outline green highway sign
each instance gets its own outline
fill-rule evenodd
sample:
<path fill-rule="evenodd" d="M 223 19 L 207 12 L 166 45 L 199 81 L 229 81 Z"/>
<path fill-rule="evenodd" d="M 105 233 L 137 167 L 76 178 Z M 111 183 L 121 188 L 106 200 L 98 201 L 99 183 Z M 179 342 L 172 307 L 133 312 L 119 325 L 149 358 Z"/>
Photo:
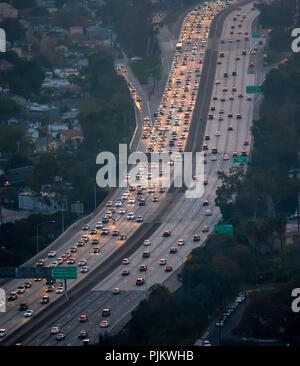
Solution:
<path fill-rule="evenodd" d="M 214 230 L 215 233 L 229 234 L 233 234 L 233 225 L 229 224 L 217 224 L 219 225 L 215 225 Z"/>
<path fill-rule="evenodd" d="M 260 93 L 261 91 L 261 87 L 258 85 L 254 86 L 246 86 L 246 93 Z"/>
<path fill-rule="evenodd" d="M 248 156 L 233 156 L 233 163 L 247 163 L 248 161 Z"/>
<path fill-rule="evenodd" d="M 261 32 L 255 31 L 257 32 L 253 32 L 252 34 L 252 38 L 261 38 Z"/>
<path fill-rule="evenodd" d="M 77 279 L 77 267 L 75 266 L 58 266 L 56 267 L 52 267 L 52 273 L 53 279 Z"/>

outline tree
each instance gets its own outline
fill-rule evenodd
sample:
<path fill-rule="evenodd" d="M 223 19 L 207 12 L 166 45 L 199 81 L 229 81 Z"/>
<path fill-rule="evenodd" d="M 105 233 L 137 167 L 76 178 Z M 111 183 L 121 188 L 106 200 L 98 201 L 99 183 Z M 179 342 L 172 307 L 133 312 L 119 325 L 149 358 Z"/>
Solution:
<path fill-rule="evenodd" d="M 33 8 L 37 5 L 36 4 L 35 0 L 13 0 L 12 3 L 13 6 L 18 9 L 24 9 Z"/>
<path fill-rule="evenodd" d="M 6 33 L 7 40 L 11 42 L 14 42 L 24 37 L 25 35 L 25 30 L 21 23 L 16 19 L 10 18 L 6 18 L 0 23 L 0 27 L 4 29 Z"/>

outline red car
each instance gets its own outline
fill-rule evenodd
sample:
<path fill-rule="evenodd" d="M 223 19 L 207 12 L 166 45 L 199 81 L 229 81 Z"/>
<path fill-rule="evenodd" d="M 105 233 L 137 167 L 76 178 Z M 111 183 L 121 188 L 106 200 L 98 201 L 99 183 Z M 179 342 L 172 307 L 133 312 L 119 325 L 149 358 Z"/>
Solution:
<path fill-rule="evenodd" d="M 171 272 L 173 269 L 173 267 L 171 266 L 166 266 L 165 271 L 166 272 Z"/>

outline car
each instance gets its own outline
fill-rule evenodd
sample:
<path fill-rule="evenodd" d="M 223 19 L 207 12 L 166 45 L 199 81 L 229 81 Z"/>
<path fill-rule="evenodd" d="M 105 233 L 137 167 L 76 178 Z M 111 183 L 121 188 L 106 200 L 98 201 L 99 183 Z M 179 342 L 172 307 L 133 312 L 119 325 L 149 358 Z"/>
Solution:
<path fill-rule="evenodd" d="M 130 263 L 130 259 L 129 258 L 125 258 L 122 260 L 122 264 L 125 265 L 131 264 Z"/>
<path fill-rule="evenodd" d="M 139 270 L 140 272 L 144 272 L 147 271 L 147 265 L 143 264 L 141 266 L 140 264 Z"/>
<path fill-rule="evenodd" d="M 44 295 L 41 299 L 41 304 L 45 304 L 49 303 L 50 300 L 48 295 Z"/>
<path fill-rule="evenodd" d="M 215 325 L 217 326 L 215 327 L 222 327 L 224 325 L 224 321 L 222 320 L 218 321 L 217 321 Z"/>
<path fill-rule="evenodd" d="M 119 236 L 119 230 L 113 230 L 112 235 L 113 236 Z"/>
<path fill-rule="evenodd" d="M 229 160 L 229 157 L 226 153 L 223 157 L 223 160 Z"/>
<path fill-rule="evenodd" d="M 12 292 L 8 295 L 7 300 L 10 301 L 15 301 L 18 297 L 16 292 Z"/>
<path fill-rule="evenodd" d="M 130 272 L 129 270 L 123 270 L 121 274 L 123 277 L 126 276 L 127 276 L 131 273 Z"/>
<path fill-rule="evenodd" d="M 20 311 L 24 311 L 28 310 L 28 305 L 24 303 L 23 303 L 19 305 L 19 309 Z"/>
<path fill-rule="evenodd" d="M 40 267 L 45 265 L 45 259 L 39 259 L 39 260 L 36 264 L 37 267 Z"/>
<path fill-rule="evenodd" d="M 211 344 L 208 340 L 204 340 L 202 345 L 205 346 L 211 346 Z"/>
<path fill-rule="evenodd" d="M 87 264 L 87 260 L 82 260 L 78 262 L 78 266 L 86 266 Z"/>
<path fill-rule="evenodd" d="M 84 226 L 83 225 L 81 229 L 83 230 L 81 231 L 85 231 L 89 230 L 89 225 L 85 225 Z"/>
<path fill-rule="evenodd" d="M 50 257 L 55 257 L 56 255 L 56 251 L 53 250 L 47 253 L 49 254 L 47 255 L 50 259 Z"/>
<path fill-rule="evenodd" d="M 109 327 L 110 323 L 106 320 L 102 320 L 100 323 L 100 327 L 102 328 L 106 328 Z"/>
<path fill-rule="evenodd" d="M 70 258 L 67 263 L 69 265 L 71 265 L 75 263 L 76 262 L 74 258 Z"/>
<path fill-rule="evenodd" d="M 62 294 L 64 292 L 64 288 L 63 287 L 59 287 L 58 289 L 57 287 L 56 293 L 58 294 Z"/>
<path fill-rule="evenodd" d="M 4 337 L 6 334 L 6 329 L 5 328 L 1 328 L 0 331 L 0 338 Z"/>
<path fill-rule="evenodd" d="M 91 230 L 89 234 L 92 235 L 97 235 L 97 231 L 98 230 L 94 229 L 92 230 Z"/>
<path fill-rule="evenodd" d="M 86 322 L 88 319 L 87 315 L 83 314 L 81 315 L 80 315 L 78 319 L 80 323 L 81 322 Z"/>
<path fill-rule="evenodd" d="M 113 202 L 111 201 L 107 201 L 106 206 L 107 207 L 112 207 L 113 206 Z"/>
<path fill-rule="evenodd" d="M 82 330 L 81 331 L 78 335 L 78 338 L 82 339 L 86 339 L 84 338 L 88 337 L 88 333 L 86 331 Z"/>
<path fill-rule="evenodd" d="M 53 326 L 50 331 L 51 334 L 58 334 L 60 332 L 60 328 L 56 326 Z"/>
<path fill-rule="evenodd" d="M 65 339 L 65 335 L 62 333 L 58 333 L 56 336 L 56 340 L 59 341 L 61 341 Z"/>
<path fill-rule="evenodd" d="M 120 214 L 125 214 L 125 212 L 126 212 L 124 207 L 121 207 L 118 212 Z"/>
<path fill-rule="evenodd" d="M 208 200 L 204 200 L 202 204 L 204 206 L 209 206 L 209 201 Z"/>
<path fill-rule="evenodd" d="M 228 127 L 228 131 L 233 131 L 233 126 L 229 125 Z"/>
<path fill-rule="evenodd" d="M 26 312 L 25 310 L 24 317 L 26 318 L 31 317 L 33 314 L 33 310 L 27 310 Z"/>
<path fill-rule="evenodd" d="M 51 285 L 47 287 L 46 292 L 48 293 L 53 292 L 55 288 L 53 288 L 55 287 Z"/>
<path fill-rule="evenodd" d="M 107 317 L 111 315 L 111 313 L 110 308 L 104 308 L 102 311 L 102 315 L 103 317 Z"/>
<path fill-rule="evenodd" d="M 142 216 L 138 216 L 136 219 L 136 222 L 139 223 L 143 222 L 144 220 Z"/>
<path fill-rule="evenodd" d="M 160 265 L 166 265 L 167 261 L 165 258 L 161 258 L 159 262 Z"/>
<path fill-rule="evenodd" d="M 97 224 L 95 226 L 96 229 L 101 229 L 103 226 L 101 222 L 97 222 Z"/>
<path fill-rule="evenodd" d="M 87 273 L 89 270 L 90 269 L 86 266 L 82 266 L 80 270 L 80 273 Z"/>
<path fill-rule="evenodd" d="M 109 230 L 105 227 L 101 229 L 101 236 L 108 235 L 109 234 Z"/>
<path fill-rule="evenodd" d="M 247 141 L 244 141 L 244 146 L 249 146 L 249 141 L 245 140 Z"/>
<path fill-rule="evenodd" d="M 144 239 L 143 245 L 146 246 L 150 246 L 151 245 L 151 241 L 147 239 L 145 241 Z"/>
<path fill-rule="evenodd" d="M 123 241 L 127 239 L 127 236 L 124 234 L 120 234 L 118 238 L 118 239 Z"/>
<path fill-rule="evenodd" d="M 143 258 L 147 258 L 150 257 L 150 252 L 148 251 L 144 251 L 142 255 Z"/>
<path fill-rule="evenodd" d="M 205 216 L 211 216 L 212 215 L 212 211 L 209 209 L 207 210 L 205 210 Z"/>
<path fill-rule="evenodd" d="M 92 245 L 99 244 L 99 239 L 95 238 L 91 240 L 91 243 Z"/>
<path fill-rule="evenodd" d="M 95 254 L 101 253 L 100 252 L 100 248 L 99 247 L 95 247 L 92 249 L 92 253 Z"/>
<path fill-rule="evenodd" d="M 145 280 L 143 279 L 145 278 L 140 277 L 138 278 L 137 278 L 136 282 L 136 286 L 140 286 L 144 285 Z"/>
<path fill-rule="evenodd" d="M 169 230 L 165 231 L 164 230 L 163 237 L 167 237 L 171 236 L 171 231 Z"/>
<path fill-rule="evenodd" d="M 77 252 L 77 248 L 74 246 L 73 245 L 70 249 L 71 254 L 72 253 L 76 253 Z"/>
<path fill-rule="evenodd" d="M 209 231 L 209 227 L 207 226 L 202 226 L 202 232 L 208 232 Z"/>
<path fill-rule="evenodd" d="M 171 266 L 166 266 L 165 268 L 165 272 L 171 272 L 173 269 L 173 267 Z"/>
<path fill-rule="evenodd" d="M 36 282 L 38 282 L 42 281 L 42 278 L 34 278 L 35 283 Z"/>
<path fill-rule="evenodd" d="M 180 239 L 177 241 L 177 245 L 179 246 L 183 246 L 185 243 L 184 239 Z"/>
<path fill-rule="evenodd" d="M 24 286 L 27 288 L 31 288 L 32 287 L 32 283 L 30 281 L 26 281 L 28 282 L 25 282 Z"/>
<path fill-rule="evenodd" d="M 169 249 L 169 253 L 173 254 L 177 253 L 177 248 L 176 247 L 172 247 Z"/>
<path fill-rule="evenodd" d="M 127 215 L 127 220 L 131 221 L 132 219 L 133 221 L 135 216 L 133 212 L 129 212 Z"/>
<path fill-rule="evenodd" d="M 101 219 L 102 223 L 103 224 L 107 224 L 109 221 L 109 217 L 104 217 Z"/>
<path fill-rule="evenodd" d="M 252 60 L 249 64 L 249 67 L 255 67 L 255 64 Z"/>
<path fill-rule="evenodd" d="M 199 234 L 195 234 L 193 237 L 193 241 L 196 242 L 200 241 L 201 239 L 200 235 Z"/>
<path fill-rule="evenodd" d="M 112 295 L 116 295 L 120 294 L 121 290 L 120 292 L 120 288 L 116 288 L 118 287 L 114 288 L 112 292 L 114 294 Z"/>
<path fill-rule="evenodd" d="M 25 291 L 25 286 L 19 286 L 16 291 L 18 295 L 19 294 L 23 294 Z"/>

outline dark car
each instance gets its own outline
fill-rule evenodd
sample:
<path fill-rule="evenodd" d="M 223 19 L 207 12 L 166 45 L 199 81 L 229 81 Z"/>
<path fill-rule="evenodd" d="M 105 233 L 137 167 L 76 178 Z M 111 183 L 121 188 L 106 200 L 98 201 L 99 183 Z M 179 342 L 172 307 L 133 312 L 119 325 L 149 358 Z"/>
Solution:
<path fill-rule="evenodd" d="M 22 311 L 26 311 L 28 309 L 28 305 L 24 303 L 23 303 L 19 305 L 19 310 Z"/>

